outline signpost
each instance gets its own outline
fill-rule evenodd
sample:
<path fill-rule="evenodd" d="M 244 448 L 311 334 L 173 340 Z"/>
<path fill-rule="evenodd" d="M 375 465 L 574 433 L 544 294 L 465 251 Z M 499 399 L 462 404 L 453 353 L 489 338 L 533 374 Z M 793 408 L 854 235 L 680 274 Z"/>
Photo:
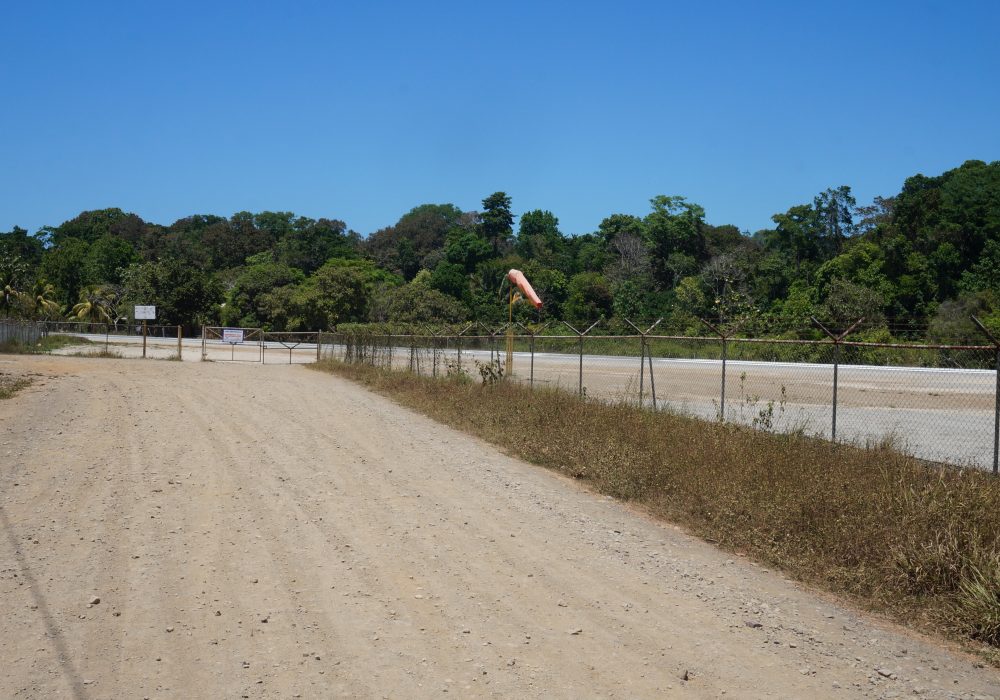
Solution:
<path fill-rule="evenodd" d="M 224 343 L 229 343 L 231 346 L 231 359 L 234 359 L 235 347 L 236 344 L 242 344 L 244 341 L 244 329 L 238 329 L 224 328 L 222 332 L 222 339 Z"/>
<path fill-rule="evenodd" d="M 142 357 L 146 359 L 147 320 L 155 320 L 156 316 L 156 307 L 151 305 L 141 306 L 137 304 L 134 308 L 134 319 L 143 321 L 143 352 Z"/>

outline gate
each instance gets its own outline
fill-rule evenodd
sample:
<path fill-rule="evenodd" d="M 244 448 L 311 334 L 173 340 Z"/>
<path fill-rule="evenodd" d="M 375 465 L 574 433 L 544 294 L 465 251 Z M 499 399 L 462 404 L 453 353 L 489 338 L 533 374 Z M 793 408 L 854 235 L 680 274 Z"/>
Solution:
<path fill-rule="evenodd" d="M 264 332 L 259 328 L 207 327 L 202 328 L 202 361 L 210 361 L 251 362 L 262 363 L 264 358 Z"/>

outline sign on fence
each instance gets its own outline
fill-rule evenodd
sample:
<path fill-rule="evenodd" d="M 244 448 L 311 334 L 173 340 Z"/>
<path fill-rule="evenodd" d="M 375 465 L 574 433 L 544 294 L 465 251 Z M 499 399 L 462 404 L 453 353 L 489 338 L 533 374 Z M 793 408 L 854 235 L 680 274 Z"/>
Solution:
<path fill-rule="evenodd" d="M 156 316 L 156 307 L 151 305 L 145 306 L 136 305 L 134 308 L 134 318 L 137 320 L 155 320 Z"/>
<path fill-rule="evenodd" d="M 244 329 L 223 329 L 222 336 L 223 343 L 238 344 L 242 344 L 244 341 Z"/>

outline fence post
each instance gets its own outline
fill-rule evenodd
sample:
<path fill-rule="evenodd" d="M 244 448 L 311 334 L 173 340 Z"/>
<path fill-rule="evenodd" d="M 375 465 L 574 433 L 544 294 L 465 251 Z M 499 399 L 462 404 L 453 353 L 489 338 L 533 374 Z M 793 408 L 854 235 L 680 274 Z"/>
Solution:
<path fill-rule="evenodd" d="M 839 365 L 841 344 L 845 337 L 864 321 L 864 317 L 860 318 L 839 335 L 830 330 L 816 318 L 812 316 L 811 320 L 825 333 L 829 336 L 832 341 L 834 346 L 833 365 L 833 381 L 831 427 L 831 441 L 836 443 L 837 425 L 838 396 L 839 376 Z"/>
<path fill-rule="evenodd" d="M 992 471 L 995 477 L 999 474 L 998 469 L 1000 469 L 1000 340 L 993 335 L 977 317 L 973 316 L 971 318 L 978 327 L 994 345 L 995 351 L 995 397 L 994 420 L 994 438 Z"/>
<path fill-rule="evenodd" d="M 182 359 L 182 326 L 178 324 L 177 329 L 177 340 L 178 348 L 177 352 L 179 361 L 183 360 Z"/>
<path fill-rule="evenodd" d="M 644 380 L 645 368 L 645 356 L 646 350 L 645 335 L 640 335 L 640 376 L 639 399 L 639 406 L 642 407 L 643 403 Z"/>
<path fill-rule="evenodd" d="M 592 330 L 600 321 L 600 319 L 589 326 L 586 330 L 582 332 L 577 329 L 566 321 L 562 322 L 578 335 L 579 347 L 579 370 L 578 393 L 581 398 L 584 396 L 583 377 L 584 338 L 584 336 Z"/>
<path fill-rule="evenodd" d="M 649 370 L 653 406 L 656 410 L 655 382 L 653 375 L 653 368 L 651 354 L 647 342 L 647 335 L 662 321 L 662 317 L 654 323 L 644 332 L 626 317 L 624 320 L 639 334 L 641 347 L 640 362 L 639 406 L 643 407 L 644 381 L 645 367 L 647 355 L 649 358 Z"/>
<path fill-rule="evenodd" d="M 534 364 L 535 342 L 535 336 L 534 332 L 531 332 L 530 337 L 530 367 L 529 382 L 529 386 L 533 388 L 533 368 Z"/>
<path fill-rule="evenodd" d="M 834 341 L 834 363 L 833 384 L 832 407 L 831 441 L 836 443 L 837 421 L 838 391 L 840 345 L 840 341 Z"/>
<path fill-rule="evenodd" d="M 1000 345 L 999 343 L 996 350 L 995 373 L 996 377 L 995 386 L 995 406 L 994 439 L 993 474 L 998 476 L 998 467 L 1000 467 L 998 463 L 998 457 L 1000 457 Z"/>
<path fill-rule="evenodd" d="M 652 402 L 654 411 L 658 411 L 655 381 L 652 360 L 651 347 L 648 347 L 647 352 L 647 357 L 649 365 L 649 374 L 651 386 L 651 390 Z"/>

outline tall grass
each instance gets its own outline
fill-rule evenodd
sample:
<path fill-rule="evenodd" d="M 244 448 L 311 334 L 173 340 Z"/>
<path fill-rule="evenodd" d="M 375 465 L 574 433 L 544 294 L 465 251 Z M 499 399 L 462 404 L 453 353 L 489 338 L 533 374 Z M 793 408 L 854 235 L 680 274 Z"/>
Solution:
<path fill-rule="evenodd" d="M 91 345 L 92 341 L 86 338 L 54 334 L 41 337 L 37 343 L 24 343 L 17 341 L 10 341 L 0 344 L 0 354 L 43 354 L 67 347 L 83 345 Z"/>
<path fill-rule="evenodd" d="M 845 595 L 863 607 L 891 614 L 904 623 L 1000 648 L 1000 480 L 980 471 L 931 468 L 886 446 L 859 448 L 796 435 L 772 434 L 734 425 L 713 423 L 678 415 L 581 399 L 556 390 L 534 389 L 516 383 L 438 380 L 361 365 L 324 361 L 315 368 L 339 373 L 447 424 L 486 439 L 518 457 L 586 481 L 600 492 L 642 504 L 653 514 L 682 525 L 725 548 L 782 569 L 799 580 Z"/>

